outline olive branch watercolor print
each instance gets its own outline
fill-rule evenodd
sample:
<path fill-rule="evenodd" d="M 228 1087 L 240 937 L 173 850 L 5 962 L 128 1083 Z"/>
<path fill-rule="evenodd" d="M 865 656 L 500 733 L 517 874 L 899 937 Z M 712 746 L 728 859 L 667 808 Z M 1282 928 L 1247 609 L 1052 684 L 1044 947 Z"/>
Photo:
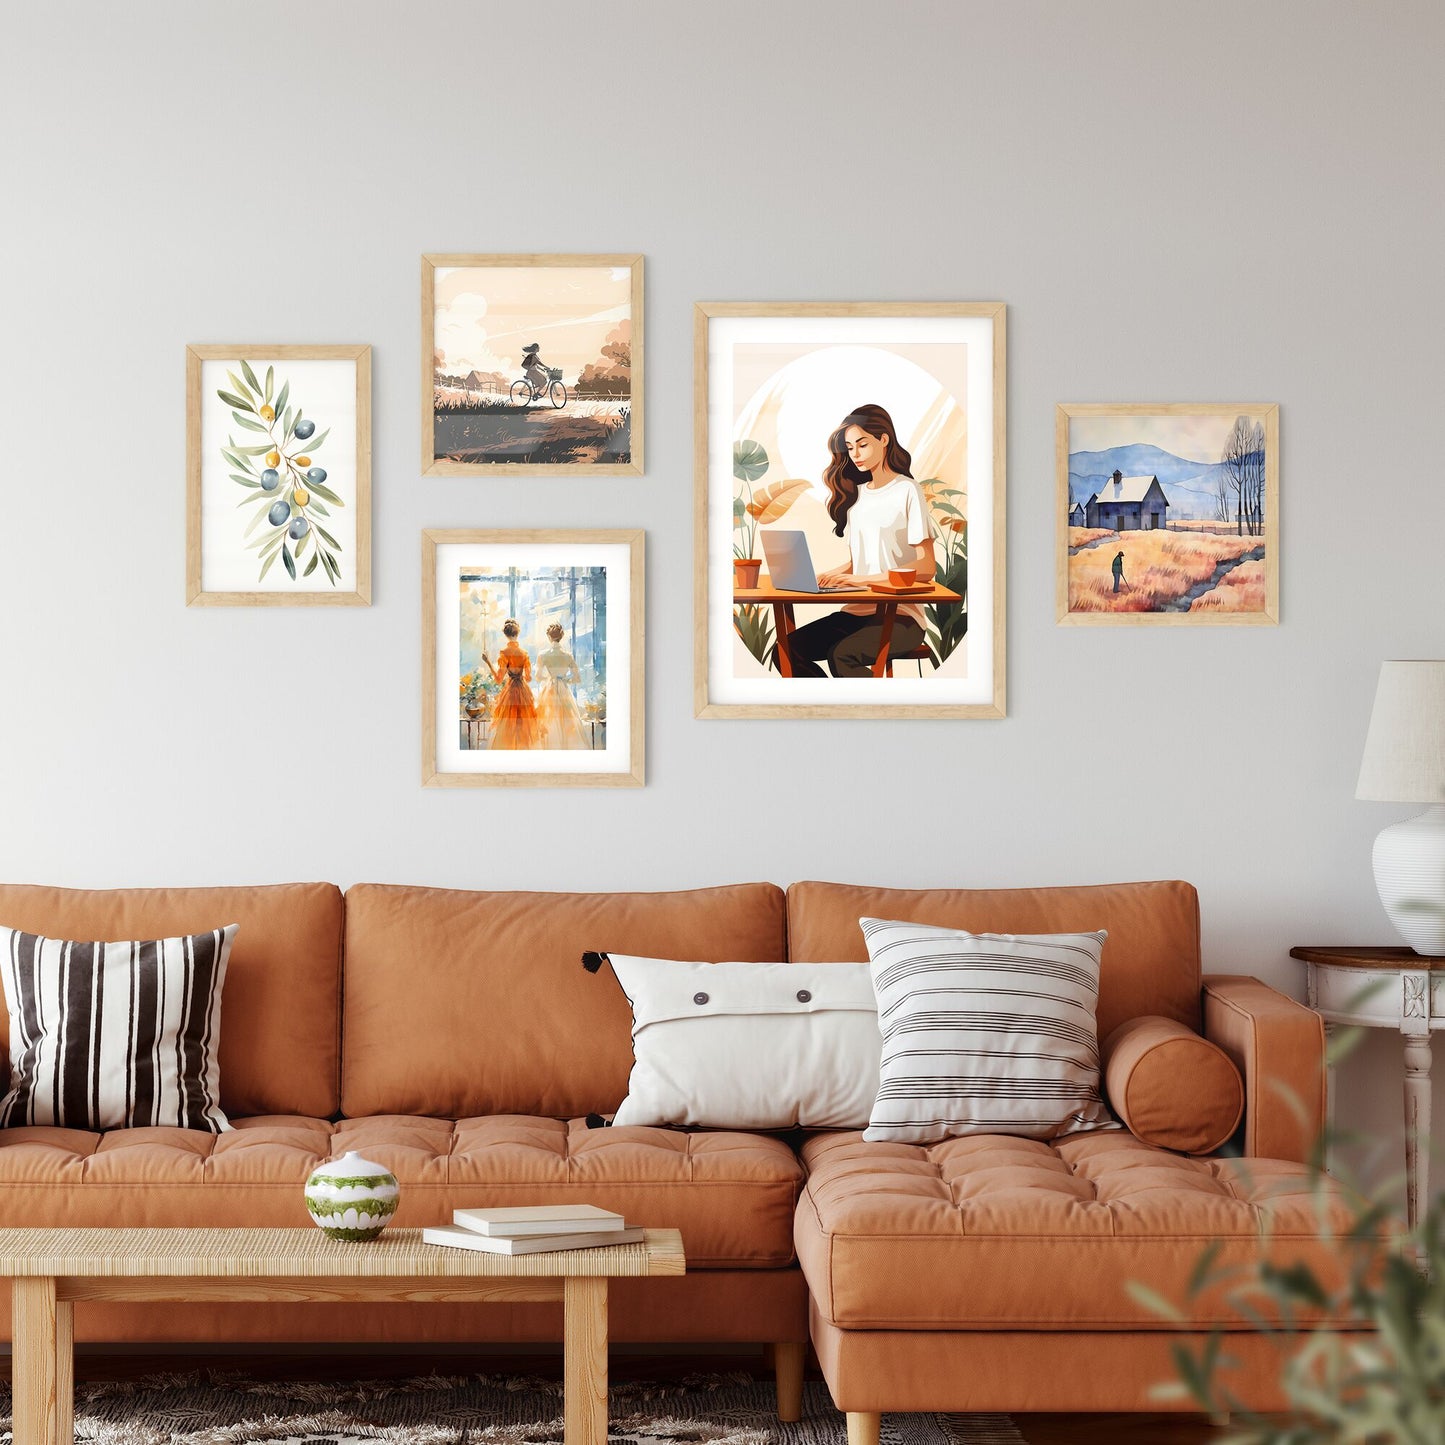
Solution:
<path fill-rule="evenodd" d="M 310 576 L 320 564 L 333 587 L 339 582 L 341 545 L 320 521 L 331 516 L 328 507 L 345 507 L 342 498 L 326 485 L 327 471 L 312 461 L 329 434 L 329 428 L 316 436 L 316 423 L 303 415 L 299 405 L 292 406 L 288 380 L 274 393 L 275 369 L 268 365 L 263 384 L 247 361 L 240 360 L 241 375 L 226 371 L 232 389 L 216 391 L 240 429 L 265 436 L 266 440 L 253 445 L 236 442 L 230 434 L 220 452 L 230 470 L 230 479 L 248 492 L 237 508 L 256 508 L 241 537 L 250 538 L 265 521 L 270 528 L 246 543 L 247 550 L 258 549 L 259 581 L 263 581 L 279 557 L 293 582 L 298 579 L 298 566 L 305 561 L 301 576 Z"/>

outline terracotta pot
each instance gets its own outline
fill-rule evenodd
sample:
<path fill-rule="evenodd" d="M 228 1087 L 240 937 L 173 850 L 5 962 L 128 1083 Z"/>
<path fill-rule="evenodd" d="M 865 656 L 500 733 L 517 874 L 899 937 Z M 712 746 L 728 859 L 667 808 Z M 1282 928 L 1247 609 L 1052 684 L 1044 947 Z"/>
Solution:
<path fill-rule="evenodd" d="M 761 561 L 757 559 L 733 559 L 735 587 L 739 589 L 749 589 L 757 587 L 761 568 Z"/>

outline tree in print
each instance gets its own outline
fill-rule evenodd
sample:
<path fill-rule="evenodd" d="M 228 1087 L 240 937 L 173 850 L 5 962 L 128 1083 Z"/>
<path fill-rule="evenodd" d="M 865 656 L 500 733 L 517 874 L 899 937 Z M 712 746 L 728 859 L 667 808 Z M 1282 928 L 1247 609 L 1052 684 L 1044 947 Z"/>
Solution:
<path fill-rule="evenodd" d="M 258 550 L 259 581 L 263 581 L 279 557 L 292 581 L 311 574 L 319 564 L 333 587 L 339 582 L 341 544 L 326 529 L 321 519 L 330 519 L 329 507 L 344 507 L 343 499 L 327 485 L 327 471 L 312 460 L 329 435 L 329 429 L 317 435 L 315 422 L 303 415 L 300 405 L 292 405 L 289 380 L 276 393 L 274 368 L 268 365 L 263 384 L 247 361 L 240 361 L 241 376 L 227 370 L 231 389 L 216 391 L 240 429 L 265 436 L 256 444 L 237 443 L 231 435 L 220 450 L 233 482 L 247 491 L 237 509 L 254 508 L 242 535 L 244 540 L 267 524 L 246 546 Z"/>

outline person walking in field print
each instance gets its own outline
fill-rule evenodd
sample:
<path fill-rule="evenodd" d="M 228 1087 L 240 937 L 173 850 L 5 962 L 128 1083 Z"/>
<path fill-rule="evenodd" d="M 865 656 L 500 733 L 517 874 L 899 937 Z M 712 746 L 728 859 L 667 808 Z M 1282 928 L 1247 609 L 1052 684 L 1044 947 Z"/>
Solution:
<path fill-rule="evenodd" d="M 1122 586 L 1127 589 L 1128 585 L 1124 575 L 1124 553 L 1121 549 L 1112 560 L 1113 592 L 1116 594 L 1120 592 Z"/>

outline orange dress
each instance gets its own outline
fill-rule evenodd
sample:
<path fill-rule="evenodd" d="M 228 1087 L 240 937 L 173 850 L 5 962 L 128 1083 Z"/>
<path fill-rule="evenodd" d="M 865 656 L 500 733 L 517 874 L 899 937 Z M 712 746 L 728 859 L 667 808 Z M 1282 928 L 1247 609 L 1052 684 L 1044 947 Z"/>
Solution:
<path fill-rule="evenodd" d="M 492 705 L 493 732 L 490 746 L 492 750 L 525 750 L 535 748 L 540 741 L 535 701 L 527 682 L 531 679 L 531 663 L 528 654 L 512 640 L 502 650 L 495 671 L 495 679 L 503 686 Z"/>

